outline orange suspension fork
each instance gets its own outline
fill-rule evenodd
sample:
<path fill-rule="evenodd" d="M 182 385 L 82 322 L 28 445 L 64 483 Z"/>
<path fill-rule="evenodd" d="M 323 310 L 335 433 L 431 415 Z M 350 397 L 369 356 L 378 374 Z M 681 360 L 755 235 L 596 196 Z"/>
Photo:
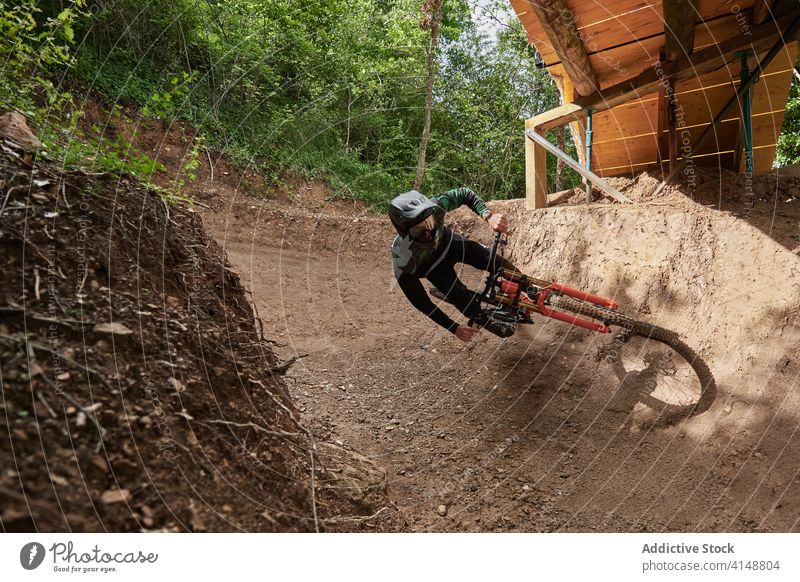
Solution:
<path fill-rule="evenodd" d="M 555 291 L 574 298 L 592 303 L 599 306 L 611 309 L 615 309 L 619 306 L 615 301 L 556 283 L 551 283 L 542 289 L 535 306 L 542 315 L 577 326 L 606 334 L 610 331 L 608 326 L 545 306 L 545 301 L 550 292 Z M 501 279 L 501 291 L 505 294 L 516 297 L 520 293 L 519 284 L 505 279 Z M 525 307 L 534 305 L 523 299 L 519 302 Z M 528 299 L 527 294 L 524 299 Z"/>

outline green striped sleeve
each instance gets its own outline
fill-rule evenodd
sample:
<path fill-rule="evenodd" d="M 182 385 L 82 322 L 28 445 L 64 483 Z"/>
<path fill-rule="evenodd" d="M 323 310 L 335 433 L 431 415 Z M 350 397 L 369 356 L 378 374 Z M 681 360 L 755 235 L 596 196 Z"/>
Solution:
<path fill-rule="evenodd" d="M 485 219 L 492 213 L 486 206 L 483 200 L 471 189 L 464 187 L 459 187 L 440 194 L 434 198 L 434 201 L 448 212 L 449 212 L 465 204 L 477 214 Z"/>

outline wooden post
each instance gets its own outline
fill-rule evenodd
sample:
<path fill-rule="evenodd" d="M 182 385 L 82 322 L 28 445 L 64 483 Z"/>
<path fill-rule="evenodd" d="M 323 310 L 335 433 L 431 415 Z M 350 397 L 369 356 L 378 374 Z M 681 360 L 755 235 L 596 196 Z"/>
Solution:
<path fill-rule="evenodd" d="M 547 152 L 543 147 L 529 139 L 525 138 L 526 209 L 538 209 L 547 207 L 547 171 L 546 158 Z M 528 119 L 525 123 L 526 130 L 530 129 L 543 136 L 544 132 L 539 130 L 533 123 L 533 119 Z"/>
<path fill-rule="evenodd" d="M 693 52 L 695 32 L 695 20 L 698 14 L 695 5 L 695 0 L 662 0 L 662 7 L 664 19 L 664 28 L 665 42 L 664 53 L 667 61 L 674 61 Z"/>
<path fill-rule="evenodd" d="M 657 139 L 657 159 L 663 174 L 670 157 L 670 147 L 669 143 L 670 131 L 670 99 L 675 95 L 670 93 L 674 90 L 674 85 L 670 83 L 669 77 L 665 77 L 658 88 Z M 670 65 L 666 61 L 664 50 L 662 47 L 660 54 L 660 63 L 662 63 L 662 70 Z"/>
<path fill-rule="evenodd" d="M 585 166 L 584 128 L 580 120 L 576 120 L 569 124 L 569 130 L 577 152 L 578 161 Z M 558 88 L 562 98 L 562 105 L 565 103 L 571 103 L 574 99 L 575 94 L 574 87 L 568 76 L 554 76 L 553 78 Z"/>

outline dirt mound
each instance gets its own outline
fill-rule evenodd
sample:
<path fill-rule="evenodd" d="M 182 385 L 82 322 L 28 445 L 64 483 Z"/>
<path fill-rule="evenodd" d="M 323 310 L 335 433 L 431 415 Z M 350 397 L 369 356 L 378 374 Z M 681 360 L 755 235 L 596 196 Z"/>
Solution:
<path fill-rule="evenodd" d="M 774 173 L 754 178 L 750 185 L 742 175 L 703 173 L 694 190 L 679 184 L 657 200 L 649 197 L 658 183 L 646 174 L 616 185 L 640 204 L 565 204 L 540 211 L 526 211 L 520 201 L 492 203 L 492 207 L 509 215 L 516 230 L 508 249 L 517 266 L 527 273 L 596 292 L 619 301 L 621 311 L 637 314 L 653 323 L 678 331 L 709 365 L 719 388 L 711 410 L 684 422 L 681 427 L 703 447 L 714 452 L 712 466 L 698 478 L 703 479 L 729 464 L 725 494 L 730 499 L 741 499 L 764 520 L 755 520 L 761 528 L 768 519 L 777 529 L 790 530 L 797 527 L 799 485 L 795 469 L 800 463 L 797 428 L 800 423 L 800 397 L 798 393 L 800 334 L 800 181 Z M 756 208 L 746 206 L 744 190 L 747 185 L 756 192 Z"/>
<path fill-rule="evenodd" d="M 0 441 L 3 472 L 0 476 L 0 521 L 5 531 L 77 531 L 200 530 L 299 531 L 359 527 L 345 516 L 371 511 L 382 487 L 382 472 L 356 454 L 326 454 L 301 422 L 282 378 L 291 363 L 279 361 L 261 330 L 241 282 L 217 244 L 206 236 L 200 216 L 190 208 L 170 206 L 132 179 L 76 173 L 63 174 L 50 165 L 28 166 L 12 148 L 4 146 L 0 158 L 0 201 L 4 207 L 0 243 L 5 279 L 0 287 L 0 368 L 3 394 L 1 423 L 10 438 Z"/>
<path fill-rule="evenodd" d="M 795 178 L 785 180 L 771 201 L 761 200 L 753 212 L 736 205 L 741 198 L 725 196 L 725 209 L 721 211 L 683 197 L 670 204 L 600 205 L 563 206 L 536 212 L 526 212 L 518 202 L 496 203 L 495 207 L 510 215 L 520 236 L 512 236 L 509 250 L 519 266 L 528 272 L 612 296 L 625 309 L 646 315 L 654 323 L 679 331 L 705 354 L 715 359 L 718 369 L 750 372 L 761 367 L 767 371 L 796 341 L 800 314 L 799 201 L 793 195 L 799 190 Z M 709 187 L 697 192 L 697 198 L 711 199 L 719 192 L 738 192 L 738 176 L 725 180 L 709 180 Z M 773 176 L 762 177 L 758 188 L 769 191 Z M 678 197 L 681 191 L 673 191 L 669 197 Z M 764 352 L 755 359 L 754 351 Z"/>
<path fill-rule="evenodd" d="M 792 169 L 779 169 L 767 174 L 753 177 L 735 173 L 729 170 L 697 167 L 691 176 L 691 181 L 684 175 L 673 184 L 657 191 L 664 176 L 658 168 L 642 172 L 633 177 L 608 177 L 607 182 L 635 203 L 657 203 L 679 205 L 692 202 L 721 209 L 735 205 L 740 209 L 744 208 L 748 194 L 756 203 L 777 200 L 782 203 L 800 197 L 800 179 Z M 585 191 L 582 186 L 549 195 L 549 206 L 578 205 L 585 202 Z M 593 188 L 593 202 L 601 204 L 617 204 L 613 199 Z"/>

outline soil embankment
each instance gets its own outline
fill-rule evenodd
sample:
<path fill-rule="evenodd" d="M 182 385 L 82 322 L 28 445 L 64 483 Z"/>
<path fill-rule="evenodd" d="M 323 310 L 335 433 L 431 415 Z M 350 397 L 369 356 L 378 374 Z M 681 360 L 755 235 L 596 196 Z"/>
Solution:
<path fill-rule="evenodd" d="M 216 242 L 207 235 L 199 214 L 183 205 L 174 207 L 133 179 L 62 172 L 53 164 L 26 161 L 22 151 L 6 142 L 0 152 L 1 251 L 4 279 L 0 289 L 0 377 L 2 384 L 0 458 L 0 520 L 4 531 L 306 531 L 338 529 L 343 517 L 372 512 L 369 496 L 380 496 L 381 475 L 369 462 L 313 439 L 290 395 L 283 376 L 287 367 L 264 336 L 240 279 Z M 348 517 L 347 529 L 360 527 Z"/>

